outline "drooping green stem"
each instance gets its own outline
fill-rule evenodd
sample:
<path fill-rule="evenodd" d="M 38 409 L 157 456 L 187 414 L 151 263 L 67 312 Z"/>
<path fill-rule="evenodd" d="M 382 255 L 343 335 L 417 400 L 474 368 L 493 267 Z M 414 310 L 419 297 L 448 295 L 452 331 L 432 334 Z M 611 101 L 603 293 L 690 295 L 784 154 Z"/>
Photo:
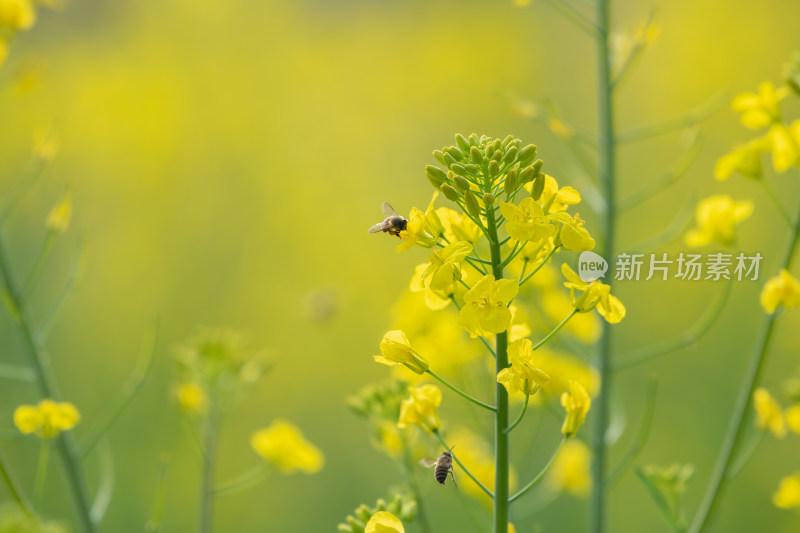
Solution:
<path fill-rule="evenodd" d="M 697 513 L 688 531 L 692 533 L 700 533 L 707 527 L 729 479 L 728 472 L 732 468 L 735 450 L 743 432 L 744 424 L 753 393 L 761 375 L 772 338 L 776 317 L 775 313 L 764 316 L 736 402 L 712 475 Z M 783 258 L 780 267 L 788 270 L 800 236 L 800 213 L 798 219 L 793 225 L 793 230 Z"/>
<path fill-rule="evenodd" d="M 23 513 L 32 519 L 33 516 L 33 512 L 24 494 L 19 486 L 10 469 L 4 455 L 0 451 L 0 473 L 6 485 L 11 496 Z"/>
<path fill-rule="evenodd" d="M 612 91 L 610 44 L 611 35 L 610 24 L 610 0 L 596 0 L 596 15 L 597 31 L 596 48 L 598 68 L 597 79 L 598 113 L 598 165 L 599 183 L 607 205 L 602 217 L 602 225 L 601 230 L 604 256 L 609 264 L 609 271 L 614 272 L 614 252 L 616 204 L 615 195 L 615 155 L 616 151 Z M 606 476 L 606 451 L 605 434 L 608 423 L 609 402 L 611 387 L 611 374 L 609 362 L 611 350 L 611 328 L 608 322 L 603 321 L 602 335 L 597 349 L 596 366 L 600 378 L 601 388 L 593 406 L 594 413 L 591 434 L 592 463 L 591 468 L 593 483 L 589 500 L 588 531 L 592 533 L 602 533 L 605 529 L 605 505 L 604 480 Z M 609 276 L 608 284 L 612 285 L 614 276 Z"/>
<path fill-rule="evenodd" d="M 57 233 L 55 230 L 49 229 L 47 233 L 43 244 L 39 251 L 33 266 L 23 286 L 23 291 L 26 296 L 29 296 L 35 287 L 42 273 L 53 246 Z"/>
<path fill-rule="evenodd" d="M 159 459 L 156 476 L 156 481 L 153 493 L 153 500 L 149 518 L 145 525 L 145 533 L 157 533 L 161 531 L 166 497 L 166 486 L 165 482 L 168 459 L 166 455 L 162 455 Z"/>
<path fill-rule="evenodd" d="M 261 463 L 252 468 L 240 475 L 228 481 L 223 483 L 213 491 L 215 496 L 230 494 L 249 488 L 261 482 L 268 475 L 269 471 L 266 461 Z"/>
<path fill-rule="evenodd" d="M 564 436 L 548 462 L 536 476 L 526 485 L 515 494 L 509 498 L 509 503 L 513 502 L 523 495 L 529 490 L 539 483 L 543 477 L 551 467 L 567 440 L 569 437 Z"/>
<path fill-rule="evenodd" d="M 37 510 L 41 511 L 41 507 L 43 494 L 46 478 L 50 452 L 50 441 L 44 441 L 40 447 L 40 453 L 38 461 L 36 478 L 34 488 L 34 505 Z"/>
<path fill-rule="evenodd" d="M 465 399 L 469 401 L 474 404 L 494 412 L 496 411 L 495 407 L 485 403 L 467 394 L 451 384 L 429 369 L 425 371 L 427 373 L 447 387 Z"/>
<path fill-rule="evenodd" d="M 34 323 L 20 286 L 11 269 L 10 259 L 5 247 L 5 243 L 0 233 L 0 268 L 9 300 L 15 309 L 29 361 L 35 372 L 37 385 L 42 395 L 57 401 L 61 400 L 56 385 L 56 381 L 43 347 L 35 335 Z M 87 533 L 95 533 L 97 529 L 90 516 L 90 501 L 84 473 L 80 461 L 80 457 L 71 432 L 62 432 L 55 442 L 66 476 L 66 481 L 72 495 L 81 528 Z"/>
<path fill-rule="evenodd" d="M 213 526 L 214 488 L 218 438 L 218 406 L 212 401 L 205 427 L 204 442 L 204 451 L 200 500 L 198 528 L 198 533 L 211 533 Z"/>
<path fill-rule="evenodd" d="M 566 317 L 545 337 L 535 345 L 531 349 L 536 350 L 543 345 L 549 340 L 574 316 L 579 312 L 577 309 L 575 309 Z"/>
<path fill-rule="evenodd" d="M 437 437 L 445 448 L 449 450 L 452 455 L 455 462 L 472 480 L 480 488 L 491 498 L 494 498 L 494 494 L 477 479 L 465 466 L 460 460 L 455 452 L 452 451 L 452 447 L 448 445 L 446 441 L 438 430 L 434 430 L 433 434 L 437 436 Z"/>
<path fill-rule="evenodd" d="M 527 394 L 525 394 L 525 399 L 521 411 L 516 419 L 511 425 L 506 428 L 505 433 L 510 433 L 522 420 L 527 410 L 528 405 L 530 396 Z"/>
<path fill-rule="evenodd" d="M 507 430 L 509 417 L 508 406 L 508 395 L 504 386 L 495 381 L 495 474 L 495 493 L 493 508 L 494 533 L 507 533 L 508 527 L 509 469 L 509 447 Z M 503 275 L 502 261 L 494 210 L 487 210 L 487 228 L 490 246 L 492 265 L 492 272 L 496 280 L 502 279 Z M 507 347 L 508 343 L 507 330 L 496 335 L 495 344 L 496 363 L 495 376 L 508 366 Z"/>

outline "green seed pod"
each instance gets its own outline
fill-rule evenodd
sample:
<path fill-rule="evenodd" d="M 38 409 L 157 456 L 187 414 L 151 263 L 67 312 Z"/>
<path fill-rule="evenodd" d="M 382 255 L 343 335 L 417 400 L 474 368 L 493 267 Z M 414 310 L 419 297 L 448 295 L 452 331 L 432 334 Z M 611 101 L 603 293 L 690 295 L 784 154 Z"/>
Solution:
<path fill-rule="evenodd" d="M 504 190 L 507 196 L 513 194 L 516 189 L 517 183 L 517 172 L 514 170 L 507 172 L 504 184 Z"/>
<path fill-rule="evenodd" d="M 444 159 L 444 155 L 442 151 L 438 150 L 434 150 L 433 153 L 434 158 L 442 164 L 446 164 Z"/>
<path fill-rule="evenodd" d="M 433 185 L 437 190 L 441 185 L 442 183 L 446 182 L 447 176 L 445 172 L 439 168 L 435 166 L 431 165 L 426 165 L 425 170 L 426 176 Z"/>
<path fill-rule="evenodd" d="M 368 522 L 371 517 L 373 513 L 367 505 L 362 504 L 355 510 L 355 514 L 358 518 L 364 522 Z"/>
<path fill-rule="evenodd" d="M 531 195 L 536 202 L 541 198 L 545 183 L 545 175 L 540 173 L 533 181 Z"/>
<path fill-rule="evenodd" d="M 495 201 L 495 196 L 490 193 L 485 193 L 483 197 L 484 205 L 488 206 L 489 207 L 493 205 Z"/>
<path fill-rule="evenodd" d="M 445 153 L 447 153 L 451 155 L 455 160 L 460 161 L 464 158 L 464 153 L 458 148 L 454 146 L 452 146 L 445 149 Z"/>
<path fill-rule="evenodd" d="M 500 170 L 500 168 L 498 162 L 494 160 L 491 160 L 488 166 L 488 170 L 490 177 L 494 177 L 498 175 Z"/>
<path fill-rule="evenodd" d="M 455 186 L 459 190 L 464 191 L 470 189 L 470 184 L 468 180 L 462 176 L 456 175 L 453 181 Z"/>
<path fill-rule="evenodd" d="M 450 185 L 445 183 L 440 186 L 440 189 L 445 196 L 445 197 L 454 202 L 459 200 L 460 196 L 458 192 Z"/>
<path fill-rule="evenodd" d="M 467 174 L 465 167 L 459 163 L 455 163 L 450 165 L 450 168 L 454 174 L 463 176 Z"/>
<path fill-rule="evenodd" d="M 474 217 L 479 217 L 481 213 L 481 209 L 474 194 L 473 194 L 471 190 L 464 191 L 464 196 L 465 206 L 468 212 Z"/>
<path fill-rule="evenodd" d="M 471 175 L 477 175 L 479 171 L 480 170 L 478 166 L 473 164 L 465 164 L 463 165 L 467 173 Z"/>
<path fill-rule="evenodd" d="M 508 149 L 503 159 L 503 163 L 509 164 L 515 160 L 518 152 L 517 147 L 513 146 L 509 148 Z"/>
<path fill-rule="evenodd" d="M 521 165 L 525 166 L 529 165 L 536 155 L 537 151 L 537 146 L 529 143 L 526 147 L 519 151 L 518 156 Z"/>
<path fill-rule="evenodd" d="M 470 147 L 470 156 L 474 164 L 479 165 L 483 164 L 483 155 L 479 149 L 475 146 Z"/>
<path fill-rule="evenodd" d="M 448 152 L 444 152 L 444 155 L 443 155 L 445 163 L 448 167 L 453 167 L 451 166 L 457 163 L 457 161 L 453 155 L 452 155 Z"/>
<path fill-rule="evenodd" d="M 543 160 L 539 159 L 534 162 L 532 166 L 534 170 L 534 178 L 538 176 L 540 173 L 543 166 Z"/>
<path fill-rule="evenodd" d="M 455 139 L 458 146 L 463 152 L 467 153 L 470 149 L 470 144 L 467 138 L 460 134 L 456 134 Z"/>

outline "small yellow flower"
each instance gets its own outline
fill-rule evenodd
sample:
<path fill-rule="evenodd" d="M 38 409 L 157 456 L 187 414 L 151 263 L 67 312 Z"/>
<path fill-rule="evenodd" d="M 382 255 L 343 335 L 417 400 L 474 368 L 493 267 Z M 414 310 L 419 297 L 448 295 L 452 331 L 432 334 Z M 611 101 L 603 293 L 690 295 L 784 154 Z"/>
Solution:
<path fill-rule="evenodd" d="M 526 197 L 518 205 L 501 201 L 500 210 L 507 221 L 506 230 L 510 237 L 519 241 L 537 241 L 554 235 L 556 229 L 546 216 L 541 206 L 531 197 Z"/>
<path fill-rule="evenodd" d="M 390 366 L 402 364 L 418 374 L 424 373 L 429 367 L 428 362 L 411 348 L 408 340 L 404 332 L 400 330 L 392 330 L 385 334 L 380 344 L 381 356 L 374 356 L 374 361 Z"/>
<path fill-rule="evenodd" d="M 584 313 L 596 308 L 599 314 L 609 323 L 618 323 L 626 316 L 626 309 L 619 299 L 609 293 L 611 287 L 596 280 L 589 283 L 582 280 L 565 262 L 562 266 L 562 273 L 566 279 L 564 286 L 570 289 L 573 307 L 580 312 Z M 575 290 L 582 291 L 581 297 L 576 297 Z"/>
<path fill-rule="evenodd" d="M 773 496 L 773 503 L 776 507 L 784 509 L 790 509 L 800 507 L 800 471 L 790 476 L 785 477 L 781 479 L 777 492 Z"/>
<path fill-rule="evenodd" d="M 464 304 L 459 315 L 459 324 L 467 330 L 472 337 L 495 334 L 500 333 L 508 329 L 511 319 L 511 312 L 506 305 L 518 294 L 519 288 L 517 281 L 505 279 L 496 280 L 492 275 L 485 275 L 464 296 Z"/>
<path fill-rule="evenodd" d="M 562 120 L 552 117 L 548 122 L 548 128 L 558 137 L 562 139 L 569 140 L 574 135 L 574 130 L 564 122 Z"/>
<path fill-rule="evenodd" d="M 428 248 L 432 247 L 435 243 L 436 239 L 426 231 L 427 222 L 425 213 L 416 208 L 412 208 L 411 212 L 409 216 L 407 225 L 405 230 L 401 231 L 399 237 L 404 241 L 396 247 L 396 251 L 399 252 L 411 248 L 415 244 Z"/>
<path fill-rule="evenodd" d="M 257 431 L 253 433 L 250 440 L 251 446 L 257 454 L 268 461 L 279 471 L 283 473 L 293 473 L 297 471 L 302 471 L 310 474 L 318 472 L 324 466 L 324 458 L 320 450 L 306 440 L 298 428 L 286 420 L 276 420 L 268 427 Z"/>
<path fill-rule="evenodd" d="M 425 384 L 423 385 L 409 388 L 410 393 L 410 397 L 404 400 L 401 405 L 398 423 L 398 427 L 404 428 L 411 424 L 418 425 L 430 433 L 440 428 L 441 424 L 438 414 L 436 410 L 441 404 L 442 398 L 442 394 L 440 389 L 434 385 Z"/>
<path fill-rule="evenodd" d="M 561 432 L 568 437 L 573 436 L 578 430 L 584 421 L 591 405 L 591 398 L 584 388 L 577 381 L 570 381 L 569 386 L 571 391 L 562 393 L 561 402 L 567 413 L 562 427 Z"/>
<path fill-rule="evenodd" d="M 780 306 L 787 308 L 797 307 L 800 303 L 800 282 L 795 278 L 786 270 L 782 269 L 778 275 L 768 280 L 764 286 L 760 295 L 760 303 L 767 313 L 772 314 Z"/>
<path fill-rule="evenodd" d="M 68 229 L 72 215 L 72 206 L 70 194 L 66 193 L 62 199 L 50 212 L 47 219 L 46 225 L 48 229 L 60 233 L 64 233 Z"/>
<path fill-rule="evenodd" d="M 777 437 L 782 439 L 787 433 L 786 424 L 780 405 L 765 388 L 759 388 L 754 391 L 753 398 L 756 414 L 756 425 L 773 433 Z"/>
<path fill-rule="evenodd" d="M 559 236 L 563 247 L 568 250 L 578 252 L 593 250 L 595 246 L 594 240 L 584 226 L 585 223 L 577 213 L 573 218 L 565 213 L 560 213 L 553 216 L 563 223 Z"/>
<path fill-rule="evenodd" d="M 788 428 L 792 431 L 796 433 L 800 434 L 800 404 L 795 404 L 786 409 L 784 415 Z"/>
<path fill-rule="evenodd" d="M 442 207 L 435 210 L 445 229 L 445 237 L 449 242 L 464 241 L 474 245 L 482 236 L 483 234 L 479 226 L 474 223 L 469 217 L 454 210 L 446 207 Z"/>
<path fill-rule="evenodd" d="M 744 145 L 737 146 L 733 151 L 725 155 L 718 160 L 714 169 L 714 175 L 717 180 L 726 180 L 732 173 L 737 172 L 748 178 L 755 179 L 760 179 L 762 176 L 762 162 L 761 155 L 767 148 L 763 139 L 755 139 Z"/>
<path fill-rule="evenodd" d="M 770 82 L 763 82 L 759 87 L 759 94 L 746 93 L 738 95 L 732 102 L 732 109 L 742 113 L 741 121 L 746 128 L 757 129 L 763 128 L 780 121 L 781 114 L 780 113 L 779 101 L 789 94 L 786 88 L 776 89 L 774 85 Z"/>
<path fill-rule="evenodd" d="M 590 473 L 591 453 L 588 447 L 582 440 L 573 439 L 565 443 L 548 473 L 548 484 L 555 490 L 568 492 L 579 497 L 586 497 L 591 487 L 591 477 Z"/>
<path fill-rule="evenodd" d="M 366 526 L 365 533 L 405 533 L 405 530 L 400 520 L 391 513 L 387 511 L 379 511 L 372 516 Z"/>
<path fill-rule="evenodd" d="M 728 195 L 714 195 L 700 201 L 696 210 L 697 229 L 690 230 L 685 237 L 686 244 L 691 247 L 702 247 L 715 241 L 724 245 L 732 245 L 736 239 L 735 230 L 736 226 L 751 215 L 753 210 L 753 204 L 749 201 L 735 201 Z"/>
<path fill-rule="evenodd" d="M 36 22 L 36 13 L 32 0 L 0 0 L 0 29 L 7 28 L 14 30 L 26 30 L 31 28 Z"/>
<path fill-rule="evenodd" d="M 572 187 L 568 186 L 560 187 L 556 179 L 549 174 L 545 174 L 545 179 L 543 191 L 540 202 L 545 212 L 550 213 L 560 212 L 566 210 L 568 206 L 577 204 L 581 202 L 581 197 L 578 191 Z M 533 184 L 527 184 L 526 189 L 530 192 Z"/>
<path fill-rule="evenodd" d="M 8 42 L 4 39 L 0 37 L 0 66 L 1 68 L 8 56 L 9 52 L 9 47 Z"/>
<path fill-rule="evenodd" d="M 74 405 L 68 402 L 55 402 L 49 399 L 44 399 L 37 406 L 23 405 L 17 407 L 14 413 L 14 423 L 21 433 L 26 434 L 35 433 L 39 437 L 46 440 L 54 439 L 63 431 L 71 430 L 80 420 L 80 414 Z"/>
<path fill-rule="evenodd" d="M 523 339 L 512 342 L 508 347 L 508 355 L 511 366 L 500 371 L 497 375 L 497 382 L 503 384 L 509 394 L 519 391 L 528 395 L 534 394 L 549 381 L 550 377 L 542 370 L 534 365 L 532 343 L 529 339 Z"/>
<path fill-rule="evenodd" d="M 461 279 L 461 274 L 460 263 L 469 255 L 473 248 L 471 244 L 463 241 L 458 241 L 450 244 L 443 249 L 434 251 L 429 257 L 429 264 L 422 275 L 423 281 L 431 290 L 448 290 L 453 283 Z"/>
<path fill-rule="evenodd" d="M 781 123 L 771 126 L 767 134 L 766 140 L 772 153 L 773 159 L 773 166 L 776 172 L 782 173 L 791 167 L 800 165 L 800 120 L 796 120 L 789 128 Z"/>
<path fill-rule="evenodd" d="M 191 413 L 199 413 L 204 411 L 207 405 L 208 398 L 204 389 L 197 383 L 191 382 L 180 385 L 177 389 L 176 394 L 179 405 L 184 412 Z"/>

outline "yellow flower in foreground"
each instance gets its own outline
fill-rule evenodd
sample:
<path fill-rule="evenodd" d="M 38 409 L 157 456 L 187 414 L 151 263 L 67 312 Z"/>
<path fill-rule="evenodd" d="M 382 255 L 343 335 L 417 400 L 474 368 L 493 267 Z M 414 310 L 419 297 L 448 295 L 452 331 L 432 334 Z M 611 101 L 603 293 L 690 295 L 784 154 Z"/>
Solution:
<path fill-rule="evenodd" d="M 778 275 L 768 280 L 764 286 L 760 295 L 760 303 L 767 313 L 772 314 L 780 306 L 787 308 L 797 307 L 800 303 L 800 282 L 784 269 L 780 271 Z"/>
<path fill-rule="evenodd" d="M 759 94 L 746 93 L 738 95 L 732 102 L 732 109 L 742 113 L 741 121 L 744 126 L 753 129 L 758 129 L 763 128 L 780 121 L 780 114 L 779 101 L 788 95 L 788 91 L 784 88 L 776 90 L 775 86 L 770 82 L 763 82 L 759 87 Z"/>
<path fill-rule="evenodd" d="M 770 430 L 777 438 L 783 438 L 787 432 L 785 420 L 780 405 L 765 388 L 759 388 L 754 391 L 753 398 L 756 415 L 756 423 L 759 428 Z"/>
<path fill-rule="evenodd" d="M 26 434 L 34 433 L 42 439 L 54 439 L 62 432 L 74 428 L 80 420 L 80 414 L 74 405 L 68 402 L 55 402 L 49 399 L 44 399 L 37 406 L 23 405 L 17 407 L 14 413 L 14 423 L 21 433 Z"/>
<path fill-rule="evenodd" d="M 46 225 L 48 229 L 61 233 L 64 233 L 68 229 L 72 215 L 72 205 L 69 193 L 66 193 L 63 198 L 50 212 L 47 219 Z"/>
<path fill-rule="evenodd" d="M 508 234 L 511 238 L 520 241 L 537 241 L 555 235 L 555 228 L 546 216 L 541 206 L 531 197 L 526 197 L 517 205 L 505 202 L 500 202 L 500 210 L 507 222 L 505 227 Z"/>
<path fill-rule="evenodd" d="M 406 229 L 400 232 L 399 237 L 404 241 L 396 247 L 396 251 L 399 252 L 410 248 L 415 244 L 429 248 L 435 244 L 435 238 L 426 232 L 426 216 L 423 212 L 416 208 L 412 208 L 407 224 Z"/>
<path fill-rule="evenodd" d="M 534 366 L 532 343 L 529 339 L 523 339 L 512 342 L 508 347 L 508 355 L 511 366 L 500 371 L 497 375 L 497 382 L 503 384 L 509 394 L 519 391 L 528 395 L 534 394 L 549 381 L 550 377 L 542 370 Z"/>
<path fill-rule="evenodd" d="M 408 340 L 404 332 L 400 330 L 392 330 L 385 334 L 380 344 L 381 356 L 374 356 L 374 361 L 391 366 L 402 364 L 418 374 L 424 373 L 429 367 L 428 362 L 411 348 Z"/>
<path fill-rule="evenodd" d="M 189 413 L 198 413 L 204 411 L 208 401 L 205 391 L 199 384 L 191 382 L 180 385 L 176 392 L 178 402 L 182 410 Z"/>
<path fill-rule="evenodd" d="M 257 431 L 253 433 L 250 440 L 251 446 L 257 454 L 268 461 L 279 471 L 283 473 L 293 473 L 297 471 L 302 471 L 310 474 L 318 472 L 324 466 L 324 458 L 320 450 L 306 440 L 298 428 L 286 420 L 276 420 L 268 427 Z"/>
<path fill-rule="evenodd" d="M 446 290 L 455 282 L 461 279 L 461 274 L 460 263 L 469 255 L 473 248 L 471 244 L 463 241 L 459 241 L 448 245 L 443 249 L 434 251 L 429 257 L 429 264 L 422 275 L 423 281 L 431 290 Z"/>
<path fill-rule="evenodd" d="M 372 516 L 366 526 L 365 533 L 405 533 L 405 530 L 400 520 L 391 513 L 387 511 L 379 511 Z"/>
<path fill-rule="evenodd" d="M 588 251 L 594 249 L 595 245 L 594 240 L 584 226 L 585 223 L 577 213 L 573 218 L 565 213 L 559 213 L 552 216 L 556 219 L 563 223 L 559 236 L 561 243 L 565 249 L 577 252 Z"/>
<path fill-rule="evenodd" d="M 566 210 L 568 205 L 575 205 L 581 202 L 581 197 L 578 191 L 572 187 L 568 186 L 560 187 L 556 179 L 548 174 L 544 174 L 545 180 L 542 194 L 540 202 L 545 212 L 552 213 L 558 212 Z M 526 185 L 526 190 L 531 193 L 532 187 L 532 183 Z"/>
<path fill-rule="evenodd" d="M 751 141 L 744 145 L 737 146 L 733 151 L 721 157 L 714 166 L 714 175 L 716 179 L 721 181 L 726 179 L 736 171 L 746 177 L 753 179 L 760 179 L 762 176 L 762 152 L 766 149 L 764 139 L 757 139 Z"/>
<path fill-rule="evenodd" d="M 562 427 L 561 432 L 568 437 L 573 436 L 578 430 L 584 421 L 591 405 L 591 398 L 584 388 L 578 382 L 570 381 L 570 392 L 562 392 L 561 403 L 566 411 L 566 416 Z"/>
<path fill-rule="evenodd" d="M 777 508 L 788 509 L 800 507 L 800 471 L 790 476 L 785 477 L 781 479 L 777 492 L 773 496 L 773 503 Z"/>
<path fill-rule="evenodd" d="M 31 28 L 36 22 L 36 14 L 33 2 L 30 0 L 0 0 L 0 29 L 7 28 L 14 30 L 26 30 Z"/>
<path fill-rule="evenodd" d="M 573 307 L 580 312 L 588 312 L 596 308 L 600 315 L 609 323 L 618 323 L 626 316 L 626 309 L 619 299 L 610 294 L 610 286 L 596 280 L 589 283 L 582 280 L 565 262 L 562 266 L 562 273 L 566 279 L 564 286 L 570 289 Z M 581 297 L 576 297 L 575 290 L 582 291 Z"/>
<path fill-rule="evenodd" d="M 800 434 L 800 404 L 795 404 L 786 409 L 784 415 L 787 425 L 791 431 Z"/>
<path fill-rule="evenodd" d="M 556 458 L 548 474 L 548 484 L 555 490 L 568 492 L 582 498 L 587 495 L 591 486 L 591 477 L 590 472 L 591 454 L 587 445 L 582 441 L 574 439 L 566 443 Z"/>
<path fill-rule="evenodd" d="M 776 172 L 781 173 L 785 172 L 790 167 L 800 165 L 800 120 L 795 120 L 789 128 L 781 123 L 773 125 L 768 132 L 766 138 L 773 157 L 773 166 Z"/>
<path fill-rule="evenodd" d="M 696 210 L 697 229 L 690 230 L 685 237 L 686 244 L 691 247 L 702 247 L 715 241 L 725 245 L 733 244 L 736 239 L 735 231 L 736 225 L 746 219 L 752 214 L 753 208 L 752 202 L 746 200 L 742 201 L 735 201 L 728 195 L 714 195 L 700 201 Z"/>
<path fill-rule="evenodd" d="M 518 293 L 519 287 L 516 281 L 505 279 L 496 280 L 492 275 L 485 275 L 464 296 L 464 303 L 459 316 L 459 324 L 467 330 L 472 337 L 500 333 L 508 329 L 511 319 L 511 312 L 506 306 Z"/>
<path fill-rule="evenodd" d="M 400 412 L 400 416 L 397 425 L 402 428 L 406 427 L 410 424 L 416 424 L 430 433 L 440 428 L 441 424 L 438 414 L 436 410 L 441 404 L 442 398 L 442 394 L 440 389 L 434 385 L 425 384 L 423 385 L 409 388 L 410 397 L 402 401 Z"/>

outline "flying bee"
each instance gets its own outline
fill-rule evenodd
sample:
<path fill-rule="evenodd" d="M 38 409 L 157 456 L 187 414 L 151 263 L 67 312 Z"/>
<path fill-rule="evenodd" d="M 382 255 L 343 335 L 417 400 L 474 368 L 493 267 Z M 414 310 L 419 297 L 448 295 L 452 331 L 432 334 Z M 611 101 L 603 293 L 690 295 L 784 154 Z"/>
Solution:
<path fill-rule="evenodd" d="M 435 480 L 444 486 L 449 473 L 451 477 L 454 485 L 457 489 L 457 484 L 455 480 L 453 466 L 453 457 L 451 452 L 452 448 L 451 446 L 450 450 L 443 452 L 437 459 L 429 458 L 424 458 L 420 460 L 420 464 L 427 468 L 435 466 L 434 473 Z"/>
<path fill-rule="evenodd" d="M 397 214 L 396 212 L 388 202 L 383 202 L 382 209 L 384 216 L 386 217 L 384 221 L 376 224 L 369 229 L 369 233 L 383 232 L 400 237 L 400 232 L 406 229 L 408 222 L 405 218 Z"/>

